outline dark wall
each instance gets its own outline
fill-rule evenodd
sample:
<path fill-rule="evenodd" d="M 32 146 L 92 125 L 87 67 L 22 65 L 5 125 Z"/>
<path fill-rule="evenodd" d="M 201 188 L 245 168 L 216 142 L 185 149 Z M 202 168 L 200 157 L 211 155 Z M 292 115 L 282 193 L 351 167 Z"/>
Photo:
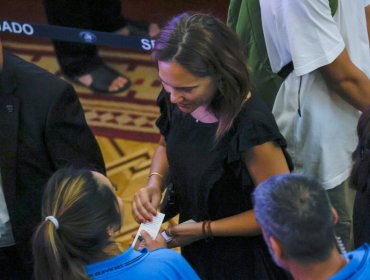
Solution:
<path fill-rule="evenodd" d="M 123 5 L 122 6 L 123 14 L 128 18 L 136 20 L 147 20 L 159 22 L 166 21 L 174 15 L 184 11 L 192 10 L 196 11 L 209 12 L 224 20 L 226 16 L 229 0 L 126 0 L 122 1 Z M 46 23 L 46 20 L 42 4 L 42 0 L 0 0 L 0 18 L 7 19 L 22 20 L 22 21 L 38 23 Z"/>

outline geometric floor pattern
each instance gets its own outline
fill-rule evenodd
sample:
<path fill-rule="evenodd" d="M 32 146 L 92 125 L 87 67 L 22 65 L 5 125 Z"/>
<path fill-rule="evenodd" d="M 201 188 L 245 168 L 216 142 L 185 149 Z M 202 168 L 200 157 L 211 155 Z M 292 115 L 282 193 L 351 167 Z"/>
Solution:
<path fill-rule="evenodd" d="M 126 249 L 132 240 L 131 232 L 137 230 L 138 226 L 131 216 L 131 203 L 134 193 L 141 187 L 145 186 L 151 161 L 159 138 L 158 130 L 155 125 L 155 121 L 158 116 L 159 111 L 155 103 L 156 98 L 161 88 L 161 84 L 157 76 L 157 69 L 150 56 L 144 53 L 105 48 L 100 51 L 100 55 L 107 64 L 129 77 L 132 82 L 131 89 L 115 95 L 108 95 L 98 94 L 78 85 L 73 84 L 83 106 L 87 122 L 95 135 L 103 154 L 109 179 L 116 185 L 118 194 L 123 200 L 125 209 L 123 226 L 117 237 L 122 249 Z M 3 41 L 4 48 L 28 61 L 36 64 L 54 74 L 63 78 L 60 72 L 53 49 L 52 44 L 34 44 L 20 43 L 16 41 Z"/>
<path fill-rule="evenodd" d="M 123 247 L 127 247 L 132 238 L 130 233 L 137 229 L 137 224 L 133 220 L 131 214 L 131 204 L 134 193 L 136 192 L 138 188 L 145 185 L 147 178 L 151 161 L 156 145 L 155 143 L 146 143 L 116 138 L 118 139 L 112 139 L 104 137 L 97 137 L 98 142 L 103 152 L 103 154 L 106 164 L 108 177 L 117 188 L 118 195 L 121 197 L 124 204 L 124 224 L 117 238 Z"/>

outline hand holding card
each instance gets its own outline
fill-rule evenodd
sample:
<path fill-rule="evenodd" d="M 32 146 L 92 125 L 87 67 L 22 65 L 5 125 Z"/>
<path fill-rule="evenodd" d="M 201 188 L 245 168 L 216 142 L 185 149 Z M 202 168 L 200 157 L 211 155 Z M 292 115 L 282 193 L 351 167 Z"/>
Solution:
<path fill-rule="evenodd" d="M 165 214 L 158 212 L 156 216 L 153 216 L 153 217 L 152 221 L 144 223 L 141 223 L 134 240 L 131 246 L 135 249 L 139 249 L 140 248 L 140 244 L 143 240 L 142 236 L 141 235 L 141 231 L 144 230 L 150 235 L 152 239 L 156 239 L 163 221 Z"/>

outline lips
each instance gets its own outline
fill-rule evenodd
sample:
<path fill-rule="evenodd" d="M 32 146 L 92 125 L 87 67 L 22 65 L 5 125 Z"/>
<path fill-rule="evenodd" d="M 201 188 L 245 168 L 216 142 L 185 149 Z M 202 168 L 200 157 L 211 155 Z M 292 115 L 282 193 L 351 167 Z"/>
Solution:
<path fill-rule="evenodd" d="M 189 105 L 187 104 L 182 104 L 181 103 L 177 104 L 177 105 L 180 110 L 185 110 L 189 108 Z"/>

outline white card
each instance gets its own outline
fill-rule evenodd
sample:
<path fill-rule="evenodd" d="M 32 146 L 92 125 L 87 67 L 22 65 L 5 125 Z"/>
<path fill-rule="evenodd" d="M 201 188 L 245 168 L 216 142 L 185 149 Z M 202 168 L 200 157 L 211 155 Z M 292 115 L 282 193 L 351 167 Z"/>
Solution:
<path fill-rule="evenodd" d="M 164 218 L 165 216 L 165 214 L 159 212 L 158 211 L 156 216 L 153 216 L 153 218 L 151 222 L 141 223 L 134 240 L 132 243 L 132 247 L 134 248 L 138 248 L 138 246 L 135 246 L 138 239 L 139 239 L 139 243 L 143 240 L 140 240 L 141 236 L 141 231 L 144 230 L 153 238 L 151 239 L 155 239 L 158 234 Z"/>

